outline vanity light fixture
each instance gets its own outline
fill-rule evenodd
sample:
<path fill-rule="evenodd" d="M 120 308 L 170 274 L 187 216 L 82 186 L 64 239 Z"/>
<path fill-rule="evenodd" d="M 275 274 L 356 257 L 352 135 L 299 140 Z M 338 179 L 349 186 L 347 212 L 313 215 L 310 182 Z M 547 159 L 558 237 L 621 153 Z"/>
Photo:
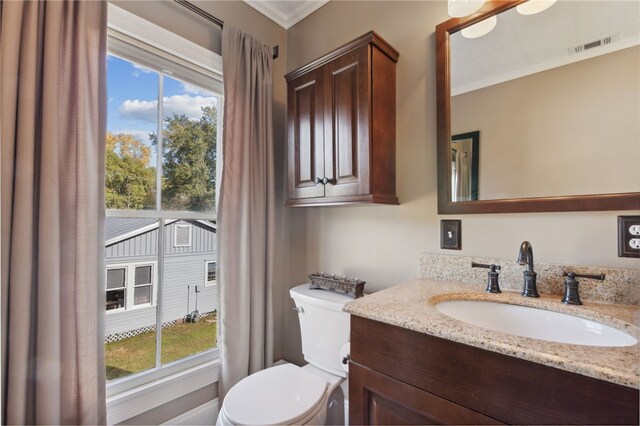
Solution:
<path fill-rule="evenodd" d="M 466 38 L 470 39 L 482 37 L 488 33 L 496 26 L 497 22 L 497 16 L 491 16 L 491 17 L 465 28 L 461 30 L 461 34 Z"/>
<path fill-rule="evenodd" d="M 462 17 L 467 16 L 477 11 L 484 4 L 485 0 L 448 0 L 448 12 L 449 16 L 454 17 Z"/>
<path fill-rule="evenodd" d="M 530 0 L 517 6 L 516 7 L 517 12 L 523 15 L 531 15 L 539 13 L 551 7 L 558 0 Z"/>

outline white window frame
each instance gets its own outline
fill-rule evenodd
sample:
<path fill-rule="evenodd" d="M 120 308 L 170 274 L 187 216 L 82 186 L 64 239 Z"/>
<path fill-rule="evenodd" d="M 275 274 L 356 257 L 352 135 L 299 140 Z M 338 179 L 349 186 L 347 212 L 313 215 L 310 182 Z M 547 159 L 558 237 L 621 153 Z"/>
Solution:
<path fill-rule="evenodd" d="M 131 311 L 155 306 L 157 298 L 157 265 L 158 261 L 139 261 L 133 262 L 106 264 L 106 270 L 115 269 L 125 269 L 125 307 L 106 311 L 107 315 L 111 315 L 123 312 L 127 312 Z M 145 266 L 152 266 L 151 298 L 151 302 L 143 304 L 135 305 L 134 300 L 135 286 L 135 268 Z"/>
<path fill-rule="evenodd" d="M 206 262 L 205 260 L 204 273 L 204 277 L 205 287 L 214 287 L 217 283 L 217 261 L 211 261 L 207 260 Z M 216 277 L 213 281 L 209 281 L 208 278 L 208 264 L 212 264 L 216 265 L 215 272 Z"/>
<path fill-rule="evenodd" d="M 149 68 L 163 75 L 171 76 L 214 92 L 218 98 L 218 119 L 217 128 L 218 142 L 216 188 L 218 194 L 222 163 L 221 143 L 223 131 L 222 113 L 224 105 L 221 56 L 176 35 L 108 2 L 108 53 Z M 187 394 L 194 389 L 217 382 L 220 368 L 218 348 L 200 353 L 163 365 L 160 359 L 160 336 L 156 334 L 156 366 L 148 370 L 108 382 L 106 391 L 107 399 L 107 424 L 119 423 Z M 140 218 L 158 219 L 158 242 L 160 250 L 165 237 L 165 225 L 176 219 L 216 221 L 216 213 L 182 212 L 163 211 L 161 203 L 161 178 L 157 177 L 157 189 L 156 210 L 106 210 L 107 217 Z M 164 257 L 159 256 L 156 270 L 156 311 L 162 313 L 162 290 Z M 160 106 L 158 133 L 159 144 L 158 151 L 162 151 L 162 111 Z M 162 176 L 162 162 L 160 158 L 156 166 L 158 176 Z M 156 328 L 160 329 L 162 324 L 161 315 L 157 314 Z"/>
<path fill-rule="evenodd" d="M 193 226 L 190 224 L 175 224 L 174 237 L 174 247 L 191 247 L 192 243 L 193 230 Z M 188 243 L 186 244 L 178 244 L 178 228 L 187 228 L 188 230 Z"/>

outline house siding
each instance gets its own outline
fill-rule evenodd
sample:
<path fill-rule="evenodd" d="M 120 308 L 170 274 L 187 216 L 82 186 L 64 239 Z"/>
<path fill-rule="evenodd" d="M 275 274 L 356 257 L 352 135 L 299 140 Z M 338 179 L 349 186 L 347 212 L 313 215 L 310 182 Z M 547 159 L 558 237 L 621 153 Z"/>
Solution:
<path fill-rule="evenodd" d="M 187 313 L 195 310 L 195 287 L 198 286 L 198 309 L 200 313 L 210 312 L 219 309 L 218 285 L 205 286 L 206 279 L 205 262 L 216 260 L 216 235 L 213 229 L 196 221 L 185 221 L 181 220 L 165 225 L 164 241 L 165 251 L 163 281 L 163 324 L 184 318 Z M 126 264 L 157 260 L 158 229 L 154 229 L 111 245 L 105 248 L 106 265 Z M 154 326 L 156 322 L 156 306 L 107 313 L 105 333 L 107 337 L 112 335 Z M 191 225 L 191 245 L 187 247 L 174 247 L 176 225 Z M 158 292 L 157 279 L 154 291 Z M 189 294 L 189 306 L 187 306 L 187 294 Z M 156 293 L 153 301 L 158 301 Z"/>

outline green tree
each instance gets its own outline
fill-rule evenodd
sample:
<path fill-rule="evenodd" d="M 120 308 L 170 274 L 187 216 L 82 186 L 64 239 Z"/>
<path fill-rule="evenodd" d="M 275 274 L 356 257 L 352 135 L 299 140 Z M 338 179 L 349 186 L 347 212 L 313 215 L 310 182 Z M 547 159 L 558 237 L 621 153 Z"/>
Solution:
<path fill-rule="evenodd" d="M 113 209 L 136 209 L 153 208 L 155 204 L 155 168 L 149 166 L 151 154 L 151 148 L 140 140 L 129 134 L 113 134 L 108 131 L 106 141 L 106 207 Z"/>
<path fill-rule="evenodd" d="M 215 196 L 216 157 L 217 111 L 214 107 L 204 107 L 200 119 L 196 120 L 190 119 L 186 116 L 174 114 L 170 117 L 165 117 L 165 127 L 163 131 L 163 177 L 162 200 L 163 208 L 173 210 L 213 211 Z M 151 134 L 152 143 L 157 144 L 157 135 Z"/>

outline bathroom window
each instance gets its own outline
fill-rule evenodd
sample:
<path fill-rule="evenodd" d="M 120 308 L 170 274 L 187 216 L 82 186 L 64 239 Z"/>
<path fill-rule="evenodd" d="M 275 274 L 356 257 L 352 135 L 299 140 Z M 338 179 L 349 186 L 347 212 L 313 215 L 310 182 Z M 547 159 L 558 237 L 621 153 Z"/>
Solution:
<path fill-rule="evenodd" d="M 108 385 L 106 395 L 115 395 L 210 362 L 217 358 L 218 288 L 210 283 L 208 272 L 203 286 L 202 264 L 216 258 L 216 194 L 219 170 L 218 151 L 223 100 L 220 56 L 200 47 L 109 3 L 107 75 L 107 121 L 105 199 L 106 223 L 105 227 L 106 303 L 105 347 Z M 133 411 L 150 408 L 134 405 L 117 411 L 123 416 L 135 415 Z M 108 420 L 114 424 L 125 419 L 115 416 Z"/>

